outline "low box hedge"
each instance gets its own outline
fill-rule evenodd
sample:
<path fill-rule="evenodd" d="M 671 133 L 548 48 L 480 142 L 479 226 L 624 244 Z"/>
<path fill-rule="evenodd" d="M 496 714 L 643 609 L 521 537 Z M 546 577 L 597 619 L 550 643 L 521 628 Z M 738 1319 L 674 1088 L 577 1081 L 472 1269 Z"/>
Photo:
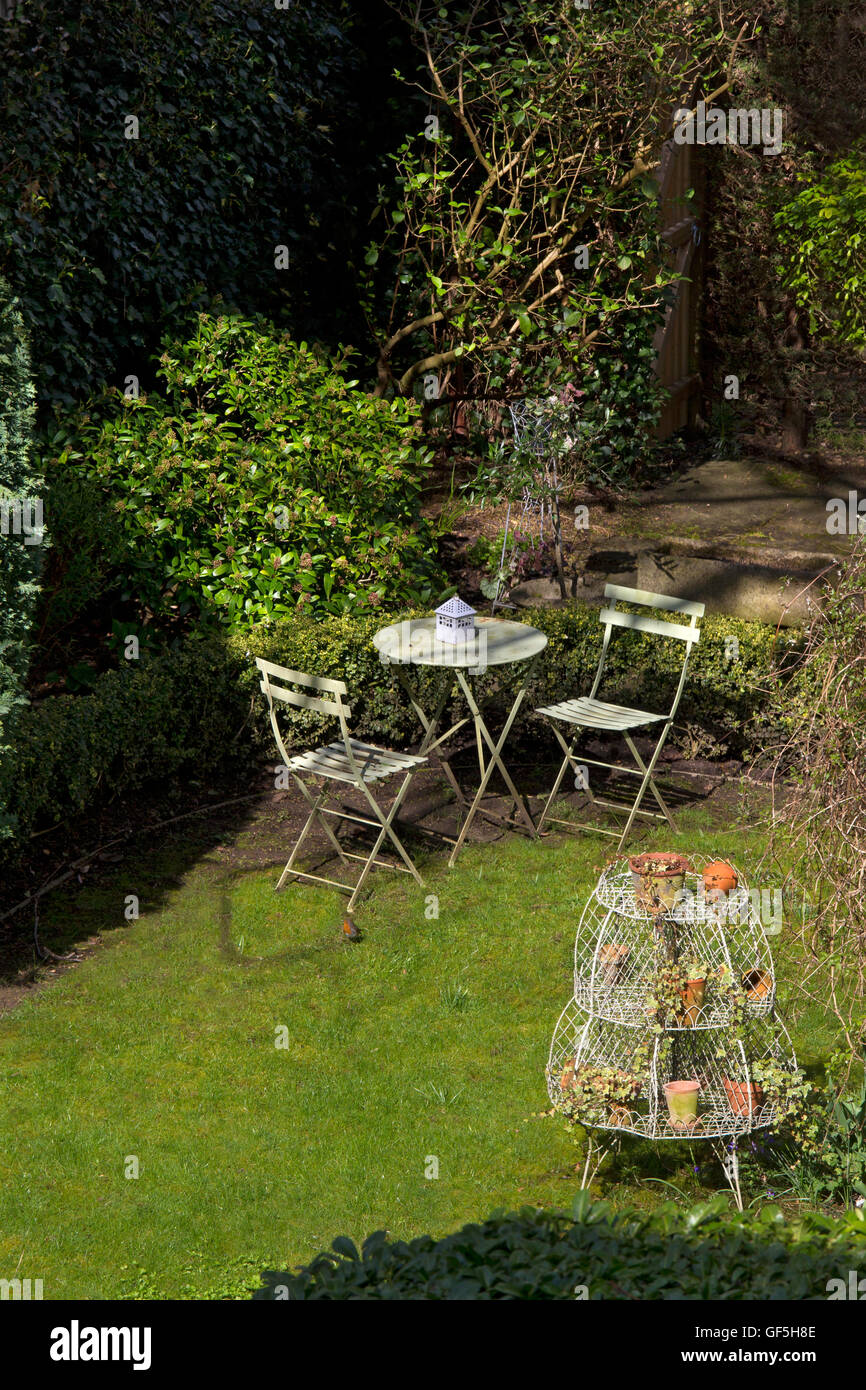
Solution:
<path fill-rule="evenodd" d="M 849 1269 L 857 1269 L 866 1248 L 866 1214 L 857 1211 L 838 1219 L 810 1213 L 789 1222 L 775 1205 L 759 1212 L 731 1213 L 728 1199 L 720 1196 L 686 1210 L 670 1203 L 650 1214 L 632 1211 L 614 1213 L 608 1204 L 582 1191 L 575 1200 L 571 1216 L 527 1207 L 512 1213 L 499 1213 L 438 1240 L 426 1235 L 408 1242 L 389 1240 L 383 1230 L 370 1235 L 359 1252 L 349 1238 L 337 1237 L 331 1249 L 295 1273 L 266 1271 L 256 1300 L 576 1300 L 826 1300 Z"/>
<path fill-rule="evenodd" d="M 353 730 L 359 737 L 405 747 L 419 739 L 418 721 L 391 668 L 382 664 L 371 642 L 376 630 L 398 616 L 379 612 L 357 617 L 291 620 L 229 636 L 192 637 L 172 650 L 148 654 L 100 677 L 88 695 L 51 697 L 19 712 L 9 732 L 12 750 L 0 767 L 0 849 L 8 855 L 35 830 L 154 783 L 187 776 L 198 780 L 230 771 L 232 762 L 277 756 L 252 659 L 256 654 L 294 669 L 344 679 L 350 690 Z M 766 695 L 773 654 L 796 639 L 755 623 L 714 616 L 706 618 L 679 711 L 677 735 L 696 727 L 720 750 L 748 756 L 761 748 L 776 719 Z M 554 739 L 533 713 L 534 707 L 568 695 L 588 692 L 597 662 L 601 633 L 597 610 L 575 603 L 563 608 L 529 611 L 525 618 L 548 634 L 549 644 L 539 662 L 514 737 L 534 721 L 539 742 L 555 754 Z M 610 645 L 608 690 L 621 702 L 661 710 L 675 687 L 682 652 L 643 634 L 620 633 Z M 315 714 L 286 712 L 288 743 L 301 748 L 334 728 Z M 492 669 L 487 678 L 494 702 L 507 703 L 522 675 L 519 666 Z M 416 669 L 412 683 L 429 706 L 433 673 Z M 738 643 L 737 660 L 730 658 L 731 638 Z"/>
<path fill-rule="evenodd" d="M 11 748 L 0 764 L 0 855 L 7 857 L 22 847 L 33 830 L 57 823 L 118 797 L 129 796 L 150 785 L 190 776 L 202 781 L 214 772 L 222 772 L 231 757 L 249 756 L 249 749 L 233 742 L 248 706 L 240 687 L 237 671 L 219 641 L 191 639 L 175 650 L 146 656 L 100 676 L 89 694 L 52 696 L 19 712 L 7 732 Z"/>
<path fill-rule="evenodd" d="M 228 649 L 250 663 L 242 680 L 251 693 L 258 685 L 251 657 L 260 656 L 291 668 L 346 680 L 353 709 L 353 725 L 360 737 L 383 739 L 402 746 L 418 738 L 419 723 L 390 667 L 383 666 L 371 642 L 376 631 L 399 616 L 379 613 L 326 622 L 298 621 L 282 623 L 228 639 Z M 692 726 L 700 730 L 716 753 L 751 754 L 762 748 L 777 720 L 766 699 L 774 657 L 800 642 L 799 635 L 790 631 L 778 636 L 772 627 L 722 616 L 707 616 L 700 641 L 694 649 L 676 723 L 674 743 Z M 535 708 L 570 695 L 588 694 L 597 665 L 603 632 L 597 609 L 575 602 L 560 608 L 527 610 L 524 620 L 546 633 L 549 643 L 537 664 L 517 728 L 533 720 L 539 735 L 555 750 L 554 740 L 533 713 Z M 601 695 L 651 711 L 669 708 L 678 681 L 683 653 L 680 644 L 622 630 L 612 637 Z M 510 702 L 524 673 L 519 665 L 490 669 L 484 684 L 503 708 Z M 288 713 L 287 726 L 300 744 L 307 740 L 320 721 Z M 416 667 L 411 684 L 429 702 L 436 675 Z M 266 718 L 256 725 L 264 749 L 273 746 Z"/>

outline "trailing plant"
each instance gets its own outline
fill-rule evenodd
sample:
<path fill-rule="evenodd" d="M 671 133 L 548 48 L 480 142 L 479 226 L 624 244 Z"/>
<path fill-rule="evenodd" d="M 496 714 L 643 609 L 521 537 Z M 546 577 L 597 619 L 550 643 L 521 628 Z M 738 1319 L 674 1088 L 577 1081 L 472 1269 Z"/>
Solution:
<path fill-rule="evenodd" d="M 593 1067 L 583 1064 L 572 1070 L 570 1076 L 563 1077 L 561 1097 L 557 1096 L 556 1108 L 570 1124 L 608 1124 L 614 1107 L 629 1108 L 639 1097 L 643 1082 L 641 1077 L 633 1072 L 614 1067 Z"/>
<path fill-rule="evenodd" d="M 653 1031 L 657 1035 L 661 1035 L 666 1028 L 675 1027 L 694 1026 L 688 1021 L 694 1017 L 695 1009 L 701 1012 L 709 1008 L 714 998 L 719 979 L 707 970 L 703 962 L 696 960 L 678 960 L 674 963 L 661 964 L 656 970 L 649 985 L 644 1006 Z M 690 994 L 689 987 L 697 981 L 703 981 L 703 993 L 698 1003 Z"/>
<path fill-rule="evenodd" d="M 774 1057 L 760 1056 L 749 1062 L 750 1075 L 754 1084 L 761 1087 L 765 1101 L 773 1105 L 775 1113 L 775 1127 L 779 1127 L 786 1123 L 795 1128 L 803 1105 L 809 1093 L 809 1084 L 799 1068 L 793 1068 Z"/>

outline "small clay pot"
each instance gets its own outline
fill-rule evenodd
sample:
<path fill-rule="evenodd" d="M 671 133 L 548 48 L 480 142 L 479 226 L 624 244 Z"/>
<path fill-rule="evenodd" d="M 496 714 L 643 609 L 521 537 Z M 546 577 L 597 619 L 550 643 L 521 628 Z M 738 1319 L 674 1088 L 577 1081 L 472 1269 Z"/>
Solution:
<path fill-rule="evenodd" d="M 565 1092 L 571 1089 L 574 1081 L 575 1067 L 575 1060 L 570 1061 L 564 1069 L 560 1079 L 560 1087 L 561 1091 Z"/>
<path fill-rule="evenodd" d="M 703 868 L 702 875 L 705 894 L 716 893 L 727 893 L 738 886 L 738 877 L 732 866 L 723 861 L 714 861 Z"/>
<path fill-rule="evenodd" d="M 637 905 L 655 914 L 672 909 L 678 901 L 685 884 L 685 875 L 690 866 L 683 856 L 674 852 L 656 852 L 630 857 L 629 862 Z"/>
<path fill-rule="evenodd" d="M 753 1116 L 763 1103 L 763 1090 L 761 1086 L 754 1083 L 748 1085 L 723 1077 L 723 1084 L 729 1104 L 733 1113 L 739 1116 Z"/>
<path fill-rule="evenodd" d="M 603 982 L 608 985 L 615 985 L 621 977 L 630 953 L 630 947 L 616 943 L 606 943 L 599 948 L 598 957 L 598 963 Z"/>
<path fill-rule="evenodd" d="M 685 1128 L 693 1126 L 697 1117 L 698 1096 L 701 1088 L 699 1081 L 693 1080 L 679 1080 L 665 1083 L 664 1090 L 671 1123 L 676 1128 Z"/>
<path fill-rule="evenodd" d="M 742 976 L 742 983 L 748 999 L 754 1002 L 761 1002 L 769 995 L 773 987 L 773 976 L 767 971 L 755 968 Z"/>
<path fill-rule="evenodd" d="M 697 1026 L 704 999 L 706 982 L 705 978 L 686 981 L 679 993 L 685 1007 L 683 1018 L 683 1026 L 693 1028 Z"/>

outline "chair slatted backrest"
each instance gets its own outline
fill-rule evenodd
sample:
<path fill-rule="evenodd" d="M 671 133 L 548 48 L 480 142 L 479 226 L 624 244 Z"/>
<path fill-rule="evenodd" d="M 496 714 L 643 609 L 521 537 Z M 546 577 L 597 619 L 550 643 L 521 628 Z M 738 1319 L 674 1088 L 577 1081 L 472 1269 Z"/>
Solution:
<path fill-rule="evenodd" d="M 604 591 L 605 599 L 614 601 L 600 611 L 600 620 L 605 626 L 602 650 L 590 698 L 595 698 L 602 680 L 613 627 L 617 627 L 682 641 L 685 646 L 684 657 L 678 685 L 668 718 L 672 719 L 676 712 L 685 682 L 689 659 L 693 647 L 700 639 L 699 623 L 705 612 L 704 603 L 611 584 L 607 584 Z M 619 611 L 616 605 L 620 602 L 689 617 L 690 623 L 686 624 L 637 613 Z"/>
<path fill-rule="evenodd" d="M 351 750 L 347 720 L 351 715 L 351 708 L 343 701 L 348 689 L 344 682 L 292 670 L 256 657 L 255 662 L 261 675 L 260 688 L 267 700 L 271 723 L 277 745 L 286 764 L 290 760 L 277 722 L 275 700 L 294 707 L 339 719 L 344 740 L 351 763 L 355 763 Z M 312 691 L 325 693 L 321 695 L 291 689 L 290 686 L 300 686 Z"/>

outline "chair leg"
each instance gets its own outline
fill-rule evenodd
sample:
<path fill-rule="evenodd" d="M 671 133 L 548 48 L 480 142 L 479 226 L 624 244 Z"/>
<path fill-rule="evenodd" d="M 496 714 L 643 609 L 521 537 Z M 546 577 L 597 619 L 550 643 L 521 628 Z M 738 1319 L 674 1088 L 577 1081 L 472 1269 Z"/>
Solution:
<path fill-rule="evenodd" d="M 648 787 L 652 792 L 662 812 L 675 832 L 676 830 L 674 820 L 657 787 L 654 778 L 650 778 Z M 626 737 L 628 743 L 641 771 L 647 771 L 633 743 Z M 667 736 L 667 731 L 665 731 L 653 759 L 650 770 L 654 767 L 655 763 Z"/>
<path fill-rule="evenodd" d="M 352 910 L 377 857 L 386 836 L 390 839 L 407 868 L 419 885 L 423 887 L 424 882 L 393 829 L 392 824 L 394 820 L 414 775 L 414 768 L 406 776 L 388 815 L 384 818 L 382 810 L 370 792 L 366 784 L 362 784 L 361 788 L 381 825 L 381 829 L 374 846 L 362 870 L 349 901 L 348 910 Z"/>
<path fill-rule="evenodd" d="M 670 725 L 666 725 L 648 766 L 644 765 L 631 738 L 624 732 L 624 737 L 639 767 L 644 770 L 644 775 L 629 817 L 618 843 L 618 851 L 622 849 L 638 811 L 647 787 L 651 786 L 658 801 L 672 829 L 676 834 L 676 824 L 656 788 L 652 778 L 652 774 L 668 734 Z"/>
<path fill-rule="evenodd" d="M 555 800 L 566 772 L 571 762 L 573 752 L 578 740 L 576 735 L 570 746 L 565 744 L 565 754 L 557 776 L 537 823 L 537 828 L 540 834 L 549 811 Z M 565 743 L 558 731 L 555 727 L 553 731 L 561 744 Z"/>
<path fill-rule="evenodd" d="M 579 728 L 569 745 L 556 726 L 552 725 L 552 730 L 565 754 L 564 759 L 555 782 L 545 804 L 537 825 L 540 832 L 559 791 L 562 781 L 569 766 L 576 772 L 580 766 L 575 757 L 575 751 L 584 729 Z M 588 784 L 585 789 L 591 802 L 595 803 L 595 798 Z"/>
<path fill-rule="evenodd" d="M 380 845 L 383 836 L 387 834 L 407 868 L 413 875 L 418 883 L 423 886 L 423 881 L 393 828 L 394 821 L 416 771 L 412 768 L 405 778 L 395 799 L 387 818 L 383 819 L 381 809 L 365 786 L 364 790 L 368 799 L 383 827 L 382 837 L 380 837 Z"/>
<path fill-rule="evenodd" d="M 328 794 L 327 786 L 322 789 L 315 801 L 303 781 L 294 774 L 294 779 L 302 794 L 312 808 L 300 835 L 294 846 L 290 857 L 274 890 L 279 891 L 291 875 L 293 865 L 314 822 L 318 823 L 321 827 L 342 861 L 346 863 L 346 857 L 338 840 L 322 815 L 320 809 Z"/>

